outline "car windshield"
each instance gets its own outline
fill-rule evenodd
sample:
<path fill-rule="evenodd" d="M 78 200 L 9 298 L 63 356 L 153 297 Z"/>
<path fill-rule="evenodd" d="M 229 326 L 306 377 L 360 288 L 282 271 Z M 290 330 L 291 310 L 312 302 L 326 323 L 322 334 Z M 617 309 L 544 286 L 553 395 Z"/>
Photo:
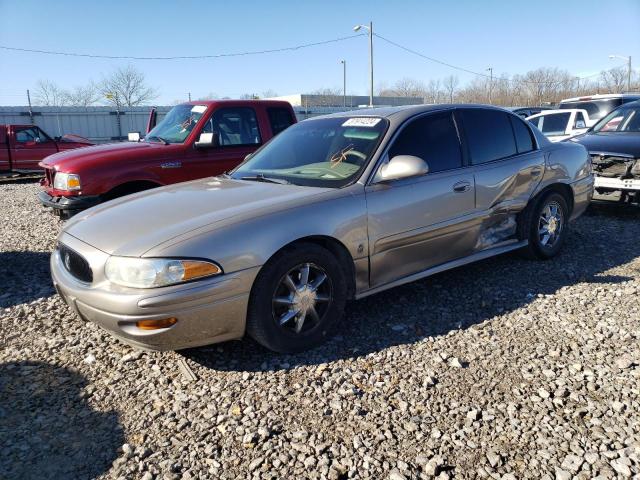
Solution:
<path fill-rule="evenodd" d="M 622 98 L 614 98 L 612 99 L 606 99 L 585 101 L 565 102 L 560 103 L 559 108 L 562 109 L 581 109 L 586 110 L 591 120 L 598 120 L 602 118 L 607 114 L 622 104 Z"/>
<path fill-rule="evenodd" d="M 277 180 L 299 185 L 323 187 L 340 187 L 353 182 L 370 160 L 387 128 L 388 120 L 377 117 L 337 117 L 307 120 L 289 127 L 258 151 L 232 173 L 232 178 L 262 181 Z"/>
<path fill-rule="evenodd" d="M 542 131 L 542 133 L 548 136 L 560 135 L 564 135 L 570 118 L 571 112 L 564 113 L 550 114 L 540 116 L 531 120 L 532 123 Z"/>
<path fill-rule="evenodd" d="M 145 137 L 146 140 L 152 142 L 175 143 L 183 143 L 200 120 L 207 109 L 206 105 L 198 105 L 182 104 L 176 106 L 169 111 L 162 121 L 155 126 Z"/>
<path fill-rule="evenodd" d="M 595 125 L 593 129 L 593 133 L 613 133 L 632 132 L 636 133 L 640 132 L 640 105 L 638 106 L 620 108 L 612 112 Z"/>

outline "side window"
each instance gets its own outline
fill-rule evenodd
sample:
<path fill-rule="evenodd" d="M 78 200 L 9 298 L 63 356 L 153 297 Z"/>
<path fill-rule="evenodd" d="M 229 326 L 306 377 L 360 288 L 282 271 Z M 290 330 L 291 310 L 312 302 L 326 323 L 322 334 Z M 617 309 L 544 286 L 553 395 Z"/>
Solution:
<path fill-rule="evenodd" d="M 256 145 L 261 143 L 261 138 L 258 126 L 257 118 L 254 109 L 247 107 L 234 107 L 230 108 L 224 108 L 217 110 L 203 128 L 202 133 L 218 132 L 221 146 Z"/>
<path fill-rule="evenodd" d="M 268 108 L 267 111 L 272 132 L 274 136 L 278 134 L 293 124 L 293 119 L 291 118 L 291 114 L 289 110 L 285 108 Z"/>
<path fill-rule="evenodd" d="M 26 129 L 17 130 L 15 134 L 15 138 L 17 143 L 35 143 L 39 137 L 39 133 L 37 127 L 24 128 Z"/>
<path fill-rule="evenodd" d="M 586 126 L 586 121 L 584 116 L 582 112 L 576 112 L 574 128 L 585 128 Z"/>
<path fill-rule="evenodd" d="M 513 129 L 516 141 L 517 151 L 519 153 L 523 153 L 531 151 L 535 149 L 531 130 L 525 123 L 525 122 L 513 116 L 509 116 Z"/>
<path fill-rule="evenodd" d="M 475 165 L 487 163 L 517 154 L 516 143 L 508 114 L 497 110 L 473 109 L 468 109 L 461 112 L 463 120 L 466 138 L 470 149 L 471 163 Z"/>
<path fill-rule="evenodd" d="M 429 172 L 431 173 L 458 168 L 462 167 L 462 155 L 458 136 L 451 112 L 430 115 L 414 120 L 402 130 L 389 151 L 389 158 L 399 155 L 411 155 L 419 157 L 426 161 L 429 167 Z"/>

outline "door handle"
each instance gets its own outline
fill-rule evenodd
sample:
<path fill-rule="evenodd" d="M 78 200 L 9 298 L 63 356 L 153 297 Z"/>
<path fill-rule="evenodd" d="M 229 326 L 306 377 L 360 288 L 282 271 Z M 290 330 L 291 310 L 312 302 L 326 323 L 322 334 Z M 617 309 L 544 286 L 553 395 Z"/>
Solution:
<path fill-rule="evenodd" d="M 470 182 L 464 181 L 460 181 L 453 185 L 453 191 L 457 193 L 462 193 L 467 191 L 470 190 L 471 186 Z"/>
<path fill-rule="evenodd" d="M 542 168 L 540 167 L 535 167 L 537 168 L 533 168 L 530 172 L 530 175 L 533 176 L 537 176 L 541 174 L 542 172 Z"/>

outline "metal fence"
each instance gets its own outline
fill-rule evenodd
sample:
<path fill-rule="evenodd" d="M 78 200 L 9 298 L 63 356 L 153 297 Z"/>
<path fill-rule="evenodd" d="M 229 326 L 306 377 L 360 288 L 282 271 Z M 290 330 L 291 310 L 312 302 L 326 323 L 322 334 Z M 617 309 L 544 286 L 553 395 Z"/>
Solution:
<path fill-rule="evenodd" d="M 12 106 L 10 107 L 0 107 L 0 124 L 35 124 L 41 128 L 48 134 L 53 137 L 61 136 L 67 134 L 76 134 L 84 137 L 96 143 L 104 143 L 127 140 L 127 132 L 145 132 L 151 106 L 129 107 L 118 112 L 112 107 L 34 107 L 30 112 L 27 106 Z M 357 107 L 308 106 L 306 107 L 293 107 L 298 121 L 316 116 L 348 110 L 357 109 Z M 169 106 L 157 107 L 159 121 L 173 107 Z"/>

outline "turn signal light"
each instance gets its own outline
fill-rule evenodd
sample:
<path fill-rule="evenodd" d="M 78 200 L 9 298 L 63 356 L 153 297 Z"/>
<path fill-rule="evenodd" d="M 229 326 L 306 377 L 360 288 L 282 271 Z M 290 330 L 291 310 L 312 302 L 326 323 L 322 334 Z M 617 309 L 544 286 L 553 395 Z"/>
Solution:
<path fill-rule="evenodd" d="M 199 261 L 194 261 L 184 260 L 181 262 L 184 269 L 183 277 L 183 281 L 214 275 L 221 273 L 221 269 L 216 265 L 212 263 L 205 262 Z"/>
<path fill-rule="evenodd" d="M 178 320 L 173 317 L 164 319 L 144 320 L 137 321 L 136 324 L 137 327 L 143 330 L 154 330 L 159 329 L 168 328 L 176 324 Z"/>

